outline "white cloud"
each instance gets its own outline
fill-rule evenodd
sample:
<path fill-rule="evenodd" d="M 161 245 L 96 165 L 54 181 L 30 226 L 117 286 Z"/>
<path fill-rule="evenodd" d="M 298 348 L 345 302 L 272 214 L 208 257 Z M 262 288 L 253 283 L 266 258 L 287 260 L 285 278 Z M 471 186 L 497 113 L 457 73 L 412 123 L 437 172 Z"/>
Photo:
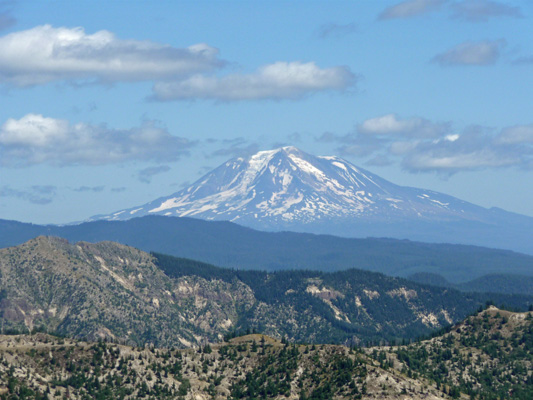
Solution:
<path fill-rule="evenodd" d="M 235 74 L 220 78 L 197 75 L 183 81 L 171 82 L 159 82 L 154 85 L 154 99 L 164 101 L 175 100 L 208 99 L 223 101 L 256 100 L 267 99 L 275 100 L 286 99 L 297 99 L 319 91 L 338 90 L 344 90 L 355 84 L 355 75 L 346 67 L 319 68 L 315 63 L 287 62 L 278 62 L 262 67 L 254 74 Z"/>
<path fill-rule="evenodd" d="M 388 114 L 376 118 L 368 119 L 356 127 L 359 133 L 371 135 L 397 135 L 409 137 L 428 138 L 439 137 L 445 134 L 449 131 L 450 127 L 449 123 L 434 123 L 426 119 L 416 117 L 400 120 L 396 114 Z"/>
<path fill-rule="evenodd" d="M 504 3 L 488 0 L 463 0 L 452 5 L 453 13 L 452 17 L 472 22 L 484 22 L 493 17 L 510 17 L 521 18 L 522 14 L 520 8 L 515 6 L 510 6 Z"/>
<path fill-rule="evenodd" d="M 442 139 L 430 141 L 421 141 L 409 151 L 402 155 L 401 163 L 403 168 L 412 172 L 436 172 L 450 174 L 466 170 L 472 170 L 509 167 L 530 168 L 533 157 L 533 146 L 524 145 L 527 138 L 522 137 L 522 140 L 508 141 L 502 140 L 502 137 L 508 137 L 509 129 L 504 129 L 498 134 L 494 134 L 492 130 L 479 127 L 470 127 L 460 134 L 449 135 Z"/>
<path fill-rule="evenodd" d="M 533 144 L 533 124 L 528 125 L 521 125 L 505 128 L 497 138 L 498 143 L 505 144 Z"/>
<path fill-rule="evenodd" d="M 152 121 L 145 122 L 139 127 L 123 130 L 112 129 L 102 125 L 97 126 L 81 123 L 73 125 L 65 120 L 44 117 L 38 114 L 28 114 L 19 120 L 9 119 L 0 128 L 0 165 L 9 166 L 25 166 L 44 163 L 56 166 L 75 165 L 98 165 L 114 163 L 120 163 L 133 160 L 175 161 L 187 153 L 187 149 L 193 145 L 189 140 L 172 135 Z"/>
<path fill-rule="evenodd" d="M 431 12 L 436 10 L 448 0 L 408 0 L 389 7 L 381 12 L 378 18 L 382 20 L 387 19 L 403 18 L 407 18 Z"/>
<path fill-rule="evenodd" d="M 355 132 L 345 135 L 326 133 L 315 139 L 320 142 L 340 143 L 337 151 L 342 155 L 368 158 L 367 165 L 386 165 L 394 163 L 400 164 L 404 170 L 411 172 L 435 172 L 448 175 L 467 170 L 513 167 L 525 169 L 533 169 L 533 124 L 508 127 L 496 132 L 495 130 L 476 126 L 470 127 L 461 132 L 453 132 L 450 123 L 437 123 L 418 117 L 402 120 L 394 114 L 391 114 L 367 120 L 360 124 Z"/>
<path fill-rule="evenodd" d="M 28 30 L 16 32 L 0 37 L 0 82 L 21 86 L 41 84 L 53 81 L 70 80 L 84 80 L 108 82 L 166 79 L 181 77 L 211 70 L 220 67 L 223 63 L 218 57 L 218 50 L 205 44 L 197 44 L 184 49 L 148 41 L 122 40 L 109 31 L 99 31 L 93 34 L 86 34 L 83 28 L 56 28 L 49 25 L 43 25 Z"/>
<path fill-rule="evenodd" d="M 468 42 L 462 43 L 447 51 L 434 57 L 433 61 L 443 66 L 458 65 L 489 65 L 493 64 L 499 59 L 501 50 L 505 47 L 506 43 L 502 38 L 498 40 L 487 40 L 479 42 Z"/>
<path fill-rule="evenodd" d="M 415 140 L 413 141 L 396 141 L 391 143 L 388 150 L 391 155 L 401 155 L 408 154 L 414 150 L 416 149 L 420 142 L 419 140 Z"/>
<path fill-rule="evenodd" d="M 93 83 L 110 83 L 120 81 L 154 81 L 153 99 L 165 101 L 172 100 L 207 99 L 227 101 L 267 99 L 298 99 L 318 91 L 343 90 L 355 84 L 355 75 L 346 67 L 320 68 L 313 63 L 289 62 L 278 62 L 264 66 L 253 74 L 236 74 L 219 77 L 211 75 L 226 64 L 218 57 L 218 50 L 206 44 L 198 44 L 185 48 L 178 48 L 150 41 L 126 40 L 118 38 L 111 32 L 103 30 L 88 35 L 82 27 L 72 28 L 43 25 L 26 30 L 16 32 L 0 37 L 0 84 L 23 87 L 62 81 L 78 84 Z M 326 32 L 347 32 L 354 29 L 353 23 L 345 26 L 330 26 Z"/>
<path fill-rule="evenodd" d="M 427 171 L 432 171 L 450 174 L 463 170 L 471 170 L 489 168 L 506 167 L 516 165 L 520 160 L 515 157 L 507 155 L 503 157 L 499 154 L 489 149 L 482 149 L 477 151 L 453 154 L 446 153 L 441 154 L 431 152 L 421 153 L 415 153 L 404 159 L 402 164 L 405 169 L 418 172 Z"/>

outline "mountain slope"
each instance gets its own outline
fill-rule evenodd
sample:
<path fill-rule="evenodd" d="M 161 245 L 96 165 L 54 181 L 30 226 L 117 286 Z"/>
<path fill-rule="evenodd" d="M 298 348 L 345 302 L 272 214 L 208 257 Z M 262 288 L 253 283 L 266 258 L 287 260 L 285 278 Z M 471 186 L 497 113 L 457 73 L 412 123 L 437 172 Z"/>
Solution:
<path fill-rule="evenodd" d="M 184 216 L 210 220 L 227 220 L 260 230 L 287 230 L 303 232 L 324 233 L 350 237 L 383 236 L 435 242 L 468 243 L 500 248 L 506 248 L 533 253 L 530 234 L 533 229 L 533 218 L 510 213 L 497 209 L 486 209 L 444 194 L 433 191 L 399 186 L 385 180 L 338 157 L 330 156 L 315 157 L 292 146 L 260 152 L 246 159 L 238 158 L 228 161 L 183 190 L 143 205 L 105 215 L 94 216 L 91 220 L 124 220 L 145 215 Z"/>
<path fill-rule="evenodd" d="M 304 269 L 331 271 L 353 268 L 371 270 L 389 275 L 406 277 L 417 272 L 430 272 L 439 274 L 454 283 L 467 281 L 489 274 L 516 274 L 533 276 L 533 257 L 504 250 L 497 250 L 471 246 L 421 243 L 390 239 L 353 239 L 322 235 L 285 232 L 274 233 L 257 231 L 224 221 L 205 221 L 189 218 L 171 218 L 156 216 L 149 216 L 123 221 L 100 221 L 60 227 L 56 226 L 39 226 L 0 220 L 0 247 L 18 245 L 38 235 L 52 235 L 62 237 L 74 242 L 81 241 L 97 242 L 102 241 L 113 241 L 130 245 L 145 251 L 153 251 L 202 261 L 225 267 L 241 269 L 261 269 L 265 270 Z"/>
<path fill-rule="evenodd" d="M 442 221 L 460 219 L 484 221 L 483 209 L 463 201 L 435 192 L 398 186 L 351 164 L 339 157 L 316 157 L 292 147 L 284 147 L 276 150 L 259 152 L 248 159 L 238 158 L 229 161 L 214 170 L 189 187 L 171 195 L 141 206 L 100 217 L 107 220 L 122 220 L 145 215 L 189 216 L 210 220 L 229 220 L 249 226 L 276 227 L 292 224 L 311 224 L 318 220 L 333 220 L 351 218 L 367 219 L 390 222 L 407 218 Z"/>
<path fill-rule="evenodd" d="M 229 342 L 210 345 L 195 349 L 178 350 L 138 348 L 106 343 L 90 343 L 61 339 L 40 334 L 32 336 L 0 336 L 0 395 L 4 394 L 10 399 L 115 399 L 183 399 L 191 400 L 255 398 L 270 399 L 322 399 L 326 398 L 345 399 L 424 399 L 433 400 L 450 398 L 425 381 L 413 379 L 399 373 L 381 368 L 370 358 L 345 347 L 330 345 L 315 346 L 307 345 L 288 345 L 261 335 L 250 335 L 233 339 Z"/>
<path fill-rule="evenodd" d="M 238 398 L 293 399 L 450 399 L 465 398 L 530 400 L 533 394 L 533 386 L 531 353 L 533 349 L 533 313 L 513 313 L 492 308 L 470 317 L 447 332 L 431 339 L 407 345 L 353 349 L 336 345 L 292 344 L 280 342 L 264 335 L 255 334 L 237 337 L 228 341 L 186 349 L 172 349 L 132 347 L 106 342 L 90 343 L 40 334 L 32 335 L 0 336 L 0 397 L 23 399 L 55 399 L 116 398 L 133 399 L 144 398 L 197 400 Z"/>
<path fill-rule="evenodd" d="M 213 341 L 234 330 L 254 329 L 279 338 L 284 336 L 300 342 L 361 342 L 397 338 L 413 338 L 460 319 L 489 300 L 524 309 L 533 303 L 533 297 L 477 294 L 465 294 L 449 289 L 426 286 L 369 272 L 352 270 L 329 274 L 309 271 L 290 271 L 275 273 L 223 269 L 194 261 L 159 255 L 151 255 L 130 247 L 110 242 L 71 244 L 61 238 L 39 237 L 20 246 L 0 250 L 0 325 L 4 332 L 15 329 L 24 332 L 35 330 L 61 333 L 72 337 L 90 339 L 102 338 L 137 344 L 152 343 L 163 346 L 187 346 L 208 340 Z"/>
<path fill-rule="evenodd" d="M 533 277 L 520 275 L 508 274 L 488 274 L 470 281 L 457 284 L 453 284 L 438 274 L 424 273 L 416 273 L 406 278 L 415 282 L 436 286 L 453 288 L 467 292 L 488 292 L 514 294 L 524 294 L 529 295 L 533 293 Z"/>
<path fill-rule="evenodd" d="M 253 295 L 241 283 L 212 285 L 205 283 L 204 288 L 210 292 L 204 296 L 222 299 L 215 306 L 203 307 L 204 315 L 194 315 L 198 310 L 190 301 L 190 285 L 177 280 L 172 280 L 154 265 L 152 257 L 148 254 L 133 248 L 109 242 L 94 244 L 82 242 L 71 244 L 63 239 L 48 237 L 39 237 L 22 245 L 0 250 L 0 314 L 3 330 L 15 329 L 21 331 L 43 330 L 86 339 L 119 339 L 133 343 L 155 343 L 161 345 L 186 345 L 197 342 L 198 338 L 215 338 L 227 329 L 228 318 L 238 320 L 236 308 L 246 309 L 246 304 L 252 303 Z M 196 316 L 192 319 L 187 317 L 191 314 Z"/>
<path fill-rule="evenodd" d="M 533 379 L 531 372 L 533 365 L 532 355 L 533 347 L 533 313 L 515 313 L 498 309 L 493 306 L 471 317 L 451 328 L 449 332 L 429 340 L 415 343 L 408 346 L 387 349 L 381 354 L 374 352 L 375 359 L 388 359 L 390 364 L 396 369 L 406 372 L 408 376 L 429 378 L 445 391 L 457 399 L 463 393 L 471 398 L 490 399 L 531 399 L 533 395 Z"/>

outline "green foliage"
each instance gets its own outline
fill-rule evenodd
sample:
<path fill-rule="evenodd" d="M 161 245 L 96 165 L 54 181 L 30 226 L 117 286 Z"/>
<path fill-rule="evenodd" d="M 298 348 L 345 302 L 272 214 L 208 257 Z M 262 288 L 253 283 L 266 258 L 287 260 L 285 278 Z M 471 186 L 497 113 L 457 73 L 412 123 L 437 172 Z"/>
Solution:
<path fill-rule="evenodd" d="M 474 398 L 487 399 L 533 399 L 533 379 L 530 372 L 533 367 L 533 319 L 489 309 L 469 318 L 464 323 L 433 339 L 396 348 L 393 352 L 398 360 L 409 375 L 418 374 L 433 381 L 452 398 L 459 398 L 462 393 Z M 373 358 L 380 359 L 375 352 Z M 509 318 L 513 318 L 512 324 Z"/>
<path fill-rule="evenodd" d="M 430 334 L 436 328 L 449 325 L 441 310 L 446 310 L 448 316 L 457 321 L 465 317 L 490 300 L 500 304 L 505 303 L 524 311 L 533 301 L 533 296 L 472 293 L 461 293 L 455 290 L 420 285 L 400 278 L 395 278 L 372 272 L 353 269 L 329 273 L 316 271 L 298 270 L 272 272 L 235 270 L 222 268 L 200 262 L 156 253 L 152 253 L 158 266 L 170 277 L 198 276 L 205 279 L 229 282 L 242 282 L 252 289 L 256 300 L 271 307 L 268 314 L 254 304 L 240 316 L 239 322 L 234 331 L 225 334 L 226 341 L 240 332 L 255 330 L 267 333 L 267 325 L 275 325 L 278 332 L 292 341 L 328 343 L 349 343 L 354 340 L 370 345 L 384 340 L 390 342 L 400 339 L 411 339 Z M 437 325 L 422 324 L 419 313 L 432 313 L 439 316 Z M 311 284 L 328 291 L 328 301 L 308 291 Z M 286 321 L 298 319 L 297 329 Z M 347 317 L 339 318 L 333 307 Z M 374 298 L 367 296 L 369 292 L 379 293 Z M 354 303 L 356 296 L 360 302 L 360 306 Z M 290 317 L 283 313 L 291 311 Z M 409 296 L 408 300 L 402 292 Z"/>
<path fill-rule="evenodd" d="M 111 240 L 130 245 L 146 251 L 152 251 L 184 257 L 231 268 L 265 270 L 307 269 L 329 271 L 357 268 L 394 275 L 407 276 L 419 272 L 433 272 L 455 282 L 467 281 L 488 273 L 506 273 L 511 270 L 516 274 L 531 275 L 532 256 L 507 251 L 471 246 L 420 243 L 393 239 L 353 239 L 289 232 L 260 232 L 227 222 L 211 222 L 188 218 L 172 218 L 157 216 L 148 216 L 124 221 L 97 221 L 78 225 L 54 226 L 43 226 L 0 220 L 0 247 L 17 245 L 40 235 L 55 235 L 75 242 L 80 240 L 93 242 Z"/>

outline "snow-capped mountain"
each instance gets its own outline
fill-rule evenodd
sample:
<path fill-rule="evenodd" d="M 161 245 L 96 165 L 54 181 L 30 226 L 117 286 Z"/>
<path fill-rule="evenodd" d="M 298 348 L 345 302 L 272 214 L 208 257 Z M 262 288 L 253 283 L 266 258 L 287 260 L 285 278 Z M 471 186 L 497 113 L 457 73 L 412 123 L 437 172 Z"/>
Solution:
<path fill-rule="evenodd" d="M 228 161 L 183 190 L 141 206 L 119 211 L 109 215 L 92 217 L 92 219 L 121 220 L 147 215 L 184 216 L 212 220 L 230 220 L 246 226 L 262 229 L 293 229 L 335 233 L 333 229 L 324 229 L 325 224 L 379 223 L 457 221 L 464 220 L 490 223 L 491 217 L 487 215 L 490 211 L 450 196 L 432 191 L 399 186 L 385 180 L 338 157 L 332 156 L 313 156 L 293 147 L 285 147 L 274 150 L 262 151 L 246 159 L 238 158 Z"/>
<path fill-rule="evenodd" d="M 215 221 L 226 220 L 259 230 L 307 232 L 349 237 L 386 237 L 431 242 L 470 244 L 509 249 L 533 254 L 533 218 L 508 212 L 497 208 L 487 209 L 438 192 L 396 185 L 335 156 L 313 156 L 293 147 L 284 147 L 279 149 L 260 152 L 248 158 L 236 158 L 226 162 L 183 190 L 140 206 L 94 217 L 90 221 L 98 220 L 117 221 L 150 215 L 189 217 Z"/>

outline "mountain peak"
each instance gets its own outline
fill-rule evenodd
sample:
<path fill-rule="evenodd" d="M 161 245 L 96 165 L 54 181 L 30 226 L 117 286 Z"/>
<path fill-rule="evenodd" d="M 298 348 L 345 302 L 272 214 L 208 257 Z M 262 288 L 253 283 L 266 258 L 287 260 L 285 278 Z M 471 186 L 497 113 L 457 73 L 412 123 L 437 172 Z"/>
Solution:
<path fill-rule="evenodd" d="M 212 171 L 187 188 L 144 205 L 105 216 L 99 216 L 94 219 L 119 220 L 146 215 L 187 216 L 210 220 L 228 220 L 259 229 L 290 229 L 297 230 L 317 224 L 332 223 L 352 224 L 353 220 L 364 221 L 404 221 L 410 218 L 425 220 L 464 217 L 466 203 L 448 196 L 433 192 L 397 186 L 339 157 L 333 156 L 313 156 L 293 146 L 285 146 L 276 149 L 261 151 L 248 157 L 229 160 Z"/>

